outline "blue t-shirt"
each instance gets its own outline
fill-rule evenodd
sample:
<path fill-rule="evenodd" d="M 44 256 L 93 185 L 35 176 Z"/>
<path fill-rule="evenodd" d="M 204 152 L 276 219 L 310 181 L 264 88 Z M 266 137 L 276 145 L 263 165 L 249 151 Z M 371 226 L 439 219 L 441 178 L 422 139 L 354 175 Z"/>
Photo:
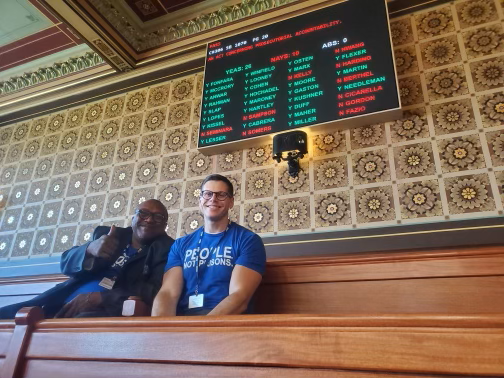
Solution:
<path fill-rule="evenodd" d="M 228 230 L 217 234 L 204 233 L 201 244 L 201 249 L 197 248 L 201 236 L 202 228 L 175 241 L 171 248 L 165 268 L 165 272 L 174 267 L 179 266 L 183 268 L 184 285 L 178 305 L 177 314 L 182 315 L 200 314 L 202 309 L 211 310 L 217 306 L 223 299 L 229 295 L 229 286 L 233 269 L 237 264 L 253 270 L 261 274 L 265 272 L 266 260 L 265 249 L 261 238 L 251 231 L 233 222 L 229 226 Z M 196 267 L 197 259 L 199 263 L 199 278 L 198 293 L 204 295 L 203 307 L 188 309 L 189 297 L 195 294 L 197 280 Z"/>
<path fill-rule="evenodd" d="M 106 277 L 112 279 L 118 276 L 121 270 L 124 265 L 129 259 L 131 257 L 137 253 L 137 249 L 134 248 L 129 245 L 124 250 L 122 254 L 117 258 L 113 265 L 106 269 L 97 276 L 97 278 L 86 282 L 75 290 L 73 293 L 66 298 L 65 303 L 69 302 L 73 299 L 79 294 L 95 292 L 103 292 L 108 290 L 108 289 L 99 285 L 102 279 Z"/>

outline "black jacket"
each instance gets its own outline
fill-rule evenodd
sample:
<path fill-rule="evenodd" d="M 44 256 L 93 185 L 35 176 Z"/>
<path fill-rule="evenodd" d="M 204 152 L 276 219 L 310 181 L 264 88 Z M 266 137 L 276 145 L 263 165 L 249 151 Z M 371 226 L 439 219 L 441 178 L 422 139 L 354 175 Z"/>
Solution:
<path fill-rule="evenodd" d="M 121 316 L 123 303 L 129 296 L 138 296 L 147 304 L 151 306 L 154 299 L 161 286 L 169 250 L 174 240 L 167 235 L 163 234 L 128 260 L 120 272 L 113 289 L 102 293 L 103 305 L 105 311 L 108 316 Z M 63 253 L 61 261 L 61 269 L 64 274 L 68 275 L 70 279 L 28 301 L 0 308 L 0 319 L 13 318 L 20 308 L 30 306 L 43 306 L 46 318 L 53 317 L 59 309 L 63 306 L 65 299 L 83 284 L 100 276 L 101 271 L 109 267 L 111 263 L 106 263 L 100 259 L 95 259 L 90 270 L 84 270 L 83 265 L 86 250 L 89 243 L 71 248 Z M 131 241 L 132 233 L 131 227 L 125 228 L 116 227 L 119 242 L 119 247 L 122 251 Z M 93 241 L 110 232 L 110 228 L 105 226 L 98 226 L 93 233 Z"/>

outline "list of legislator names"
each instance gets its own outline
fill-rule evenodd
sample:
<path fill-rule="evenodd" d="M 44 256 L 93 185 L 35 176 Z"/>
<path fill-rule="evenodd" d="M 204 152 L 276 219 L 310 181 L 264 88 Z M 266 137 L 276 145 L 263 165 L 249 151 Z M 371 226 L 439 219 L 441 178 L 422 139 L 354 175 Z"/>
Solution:
<path fill-rule="evenodd" d="M 198 148 L 246 139 L 277 132 L 346 119 L 399 108 L 399 101 L 388 26 L 385 0 L 349 0 L 335 5 L 209 44 L 207 50 L 201 117 L 198 142 Z"/>

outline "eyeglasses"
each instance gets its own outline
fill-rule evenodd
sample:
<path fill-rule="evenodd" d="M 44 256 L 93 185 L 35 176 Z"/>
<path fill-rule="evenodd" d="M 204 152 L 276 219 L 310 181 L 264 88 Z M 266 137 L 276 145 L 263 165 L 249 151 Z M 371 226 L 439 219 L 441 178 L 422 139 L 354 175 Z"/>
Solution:
<path fill-rule="evenodd" d="M 149 217 L 155 222 L 153 223 L 161 224 L 166 222 L 166 216 L 162 214 L 158 213 L 151 213 L 150 211 L 138 209 L 134 213 L 139 216 L 139 218 L 143 220 L 147 220 Z"/>
<path fill-rule="evenodd" d="M 201 193 L 200 197 L 206 200 L 210 200 L 213 196 L 215 194 L 217 200 L 222 201 L 226 200 L 228 198 L 232 198 L 232 196 L 230 193 L 222 191 L 215 192 L 208 190 L 203 190 Z"/>

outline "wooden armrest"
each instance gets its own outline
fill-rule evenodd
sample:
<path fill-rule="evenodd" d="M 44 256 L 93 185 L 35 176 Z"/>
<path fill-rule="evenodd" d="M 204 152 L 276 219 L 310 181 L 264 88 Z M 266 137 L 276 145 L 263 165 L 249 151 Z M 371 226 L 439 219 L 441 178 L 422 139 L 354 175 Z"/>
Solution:
<path fill-rule="evenodd" d="M 150 316 L 150 309 L 142 300 L 137 297 L 129 297 L 129 299 L 123 302 L 122 316 L 132 317 L 145 316 Z"/>

